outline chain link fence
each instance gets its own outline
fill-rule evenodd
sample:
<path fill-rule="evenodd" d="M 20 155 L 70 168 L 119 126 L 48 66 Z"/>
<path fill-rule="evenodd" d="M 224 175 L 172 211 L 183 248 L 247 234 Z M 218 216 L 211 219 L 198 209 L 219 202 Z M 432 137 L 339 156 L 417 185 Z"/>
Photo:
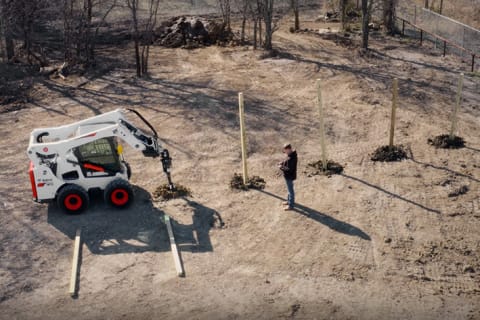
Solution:
<path fill-rule="evenodd" d="M 472 66 L 472 72 L 476 70 L 480 70 L 480 61 L 475 62 L 476 57 L 480 60 L 480 30 L 476 29 L 452 19 L 427 9 L 416 6 L 407 7 L 400 6 L 396 7 L 397 27 L 404 34 L 408 36 L 432 43 L 435 48 L 442 50 L 444 55 L 448 53 L 457 55 L 466 60 L 471 60 Z"/>

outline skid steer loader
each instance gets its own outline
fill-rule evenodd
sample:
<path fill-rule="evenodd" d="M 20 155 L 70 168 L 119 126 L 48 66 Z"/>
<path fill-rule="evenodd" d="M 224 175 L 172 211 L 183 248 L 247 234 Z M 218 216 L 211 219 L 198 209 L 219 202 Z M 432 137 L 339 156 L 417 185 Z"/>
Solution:
<path fill-rule="evenodd" d="M 89 207 L 89 191 L 96 189 L 103 192 L 105 201 L 114 207 L 123 208 L 128 206 L 133 200 L 133 191 L 129 181 L 131 174 L 130 166 L 125 160 L 122 153 L 122 147 L 117 140 L 122 140 L 135 149 L 143 152 L 146 157 L 160 158 L 170 188 L 175 189 L 171 179 L 170 171 L 172 160 L 167 149 L 162 148 L 156 131 L 141 114 L 134 110 L 128 109 L 119 109 L 70 124 L 57 127 L 36 129 L 32 131 L 27 152 L 30 161 L 29 174 L 34 201 L 41 203 L 54 201 L 68 213 L 80 213 Z M 127 120 L 127 114 L 135 114 L 151 131 L 150 135 L 144 132 Z"/>

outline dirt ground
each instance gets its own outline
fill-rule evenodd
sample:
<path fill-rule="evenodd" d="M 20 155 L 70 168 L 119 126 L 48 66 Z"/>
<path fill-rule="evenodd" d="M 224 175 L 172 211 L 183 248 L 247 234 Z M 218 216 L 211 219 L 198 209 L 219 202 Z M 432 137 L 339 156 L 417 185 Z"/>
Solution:
<path fill-rule="evenodd" d="M 444 57 L 408 39 L 373 37 L 371 54 L 365 55 L 358 50 L 312 34 L 290 34 L 285 26 L 274 35 L 274 46 L 279 49 L 279 57 L 261 60 L 252 48 L 209 48 L 194 50 L 152 48 L 151 79 L 139 80 L 133 76 L 131 47 L 104 49 L 102 53 L 116 68 L 84 83 L 85 79 L 45 79 L 36 82 L 27 108 L 0 114 L 2 151 L 0 166 L 0 319 L 475 319 L 480 319 L 480 197 L 480 77 L 466 73 L 458 134 L 466 140 L 466 147 L 458 150 L 434 149 L 426 140 L 448 131 L 459 71 L 468 71 L 468 65 L 451 56 Z M 133 172 L 132 183 L 136 185 L 136 200 L 131 209 L 120 211 L 107 208 L 100 199 L 95 199 L 87 213 L 77 216 L 63 215 L 56 206 L 32 203 L 28 175 L 26 150 L 31 129 L 68 123 L 121 107 L 135 108 L 153 123 L 174 159 L 173 180 L 191 189 L 193 197 L 165 202 L 152 201 L 150 194 L 165 180 L 159 163 L 125 148 Z M 249 171 L 266 179 L 266 190 L 233 191 L 228 188 L 233 172 L 241 172 L 237 93 L 245 92 Z M 398 77 L 400 89 L 396 142 L 409 148 L 409 158 L 399 163 L 373 163 L 369 156 L 378 147 L 387 143 L 390 114 L 391 78 Z M 307 163 L 320 160 L 320 152 L 315 79 L 322 79 L 329 158 L 346 167 L 342 175 L 307 177 Z M 299 151 L 299 176 L 296 182 L 297 210 L 284 213 L 281 204 L 286 192 L 283 180 L 276 177 L 275 164 L 282 158 L 281 145 L 289 140 Z M 75 228 L 83 227 L 83 244 L 78 297 L 74 300 L 67 294 Z M 177 278 L 163 220 L 164 213 L 174 218 L 174 230 L 186 271 L 186 278 Z M 454 197 L 447 196 L 459 187 L 468 186 L 468 193 Z M 327 27 L 312 20 L 304 26 L 318 29 Z M 225 225 L 222 229 L 217 222 L 220 216 Z"/>

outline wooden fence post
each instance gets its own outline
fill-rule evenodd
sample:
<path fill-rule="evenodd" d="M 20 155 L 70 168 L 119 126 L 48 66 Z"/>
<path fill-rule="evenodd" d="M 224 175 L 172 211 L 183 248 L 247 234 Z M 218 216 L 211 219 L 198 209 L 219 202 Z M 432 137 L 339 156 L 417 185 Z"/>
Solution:
<path fill-rule="evenodd" d="M 449 137 L 450 141 L 454 139 L 457 122 L 457 116 L 458 110 L 460 106 L 462 94 L 463 82 L 464 77 L 464 73 L 461 73 L 460 76 L 458 83 L 458 89 L 456 98 L 456 102 L 453 114 L 452 115 L 452 120 L 450 132 Z"/>
<path fill-rule="evenodd" d="M 396 120 L 396 112 L 398 96 L 398 79 L 394 77 L 393 82 L 393 90 L 392 101 L 391 122 L 390 130 L 389 143 L 389 147 L 393 149 L 394 141 L 395 124 Z"/>
<path fill-rule="evenodd" d="M 323 103 L 321 89 L 321 80 L 317 79 L 318 104 L 319 117 L 320 123 L 320 140 L 322 151 L 322 159 L 323 169 L 327 171 L 327 153 L 325 139 L 324 118 Z"/>
<path fill-rule="evenodd" d="M 243 93 L 239 93 L 239 115 L 240 121 L 241 139 L 242 159 L 243 181 L 245 185 L 247 184 L 248 180 L 247 159 L 246 137 L 245 121 L 244 108 L 244 98 Z"/>

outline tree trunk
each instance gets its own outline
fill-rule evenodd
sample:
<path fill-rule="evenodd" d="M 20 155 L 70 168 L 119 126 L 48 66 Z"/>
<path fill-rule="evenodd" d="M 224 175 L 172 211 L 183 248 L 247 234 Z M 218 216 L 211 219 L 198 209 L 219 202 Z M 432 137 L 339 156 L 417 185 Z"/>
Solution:
<path fill-rule="evenodd" d="M 258 45 L 261 46 L 263 45 L 263 39 L 262 20 L 263 19 L 259 18 L 258 25 Z"/>
<path fill-rule="evenodd" d="M 293 11 L 294 17 L 294 30 L 297 31 L 300 29 L 299 12 L 299 0 L 291 0 L 291 7 Z"/>
<path fill-rule="evenodd" d="M 142 74 L 141 60 L 140 53 L 140 47 L 138 34 L 136 34 L 134 39 L 135 53 L 136 68 L 137 76 L 141 78 Z"/>
<path fill-rule="evenodd" d="M 246 20 L 246 16 L 245 14 L 242 18 L 241 31 L 241 43 L 243 44 L 245 40 L 245 34 Z"/>
<path fill-rule="evenodd" d="M 253 45 L 255 51 L 257 48 L 257 31 L 258 19 L 255 18 L 254 21 L 253 39 Z"/>
<path fill-rule="evenodd" d="M 362 0 L 362 45 L 363 49 L 368 50 L 369 29 L 369 1 L 367 0 Z"/>
<path fill-rule="evenodd" d="M 231 21 L 230 23 L 231 17 L 231 11 L 230 0 L 218 0 L 218 3 L 220 7 L 222 15 L 223 21 L 225 28 L 226 31 L 230 32 L 231 30 Z"/>
<path fill-rule="evenodd" d="M 443 10 L 443 0 L 440 0 L 440 4 L 439 13 L 442 14 Z"/>
<path fill-rule="evenodd" d="M 86 65 L 87 67 L 91 65 L 93 63 L 94 59 L 94 52 L 93 47 L 94 49 L 93 41 L 91 33 L 92 17 L 92 6 L 93 8 L 92 0 L 84 0 L 86 14 L 85 23 L 85 49 Z"/>
<path fill-rule="evenodd" d="M 14 43 L 11 31 L 11 24 L 9 20 L 8 22 L 7 12 L 5 12 L 7 9 L 7 1 L 5 0 L 1 0 L 2 8 L 4 10 L 1 14 L 2 22 L 4 25 L 4 36 L 5 50 L 7 61 L 11 60 L 14 57 L 15 53 L 14 47 Z"/>
<path fill-rule="evenodd" d="M 347 18 L 346 9 L 348 1 L 349 0 L 340 0 L 340 10 L 341 14 L 342 30 L 344 30 L 345 32 L 347 22 Z"/>
<path fill-rule="evenodd" d="M 384 0 L 383 14 L 384 22 L 388 34 L 393 35 L 395 34 L 395 0 Z"/>
<path fill-rule="evenodd" d="M 146 45 L 144 47 L 143 45 L 141 56 L 141 69 L 142 76 L 145 76 L 147 74 L 148 70 L 148 51 L 149 47 L 150 46 Z"/>
<path fill-rule="evenodd" d="M 272 48 L 272 27 L 271 23 L 267 23 L 267 21 L 265 21 L 265 37 L 264 48 L 267 50 L 272 50 L 273 46 Z"/>
<path fill-rule="evenodd" d="M 12 39 L 11 35 L 6 31 L 9 29 L 6 29 L 5 34 L 5 47 L 7 59 L 7 61 L 11 60 L 14 56 L 15 54 L 13 37 Z"/>
<path fill-rule="evenodd" d="M 427 0 L 425 0 L 425 8 L 427 8 L 428 10 L 429 6 L 429 1 Z"/>
<path fill-rule="evenodd" d="M 63 35 L 64 41 L 64 60 L 67 64 L 71 63 L 73 59 L 72 46 L 73 41 L 72 36 L 72 27 L 73 13 L 72 15 L 73 9 L 73 4 L 71 0 L 64 0 L 64 11 L 63 15 L 64 23 L 64 37 Z"/>
<path fill-rule="evenodd" d="M 135 51 L 136 71 L 138 77 L 142 77 L 142 62 L 140 50 L 140 37 L 138 23 L 137 10 L 138 0 L 128 0 L 128 5 L 131 11 L 132 17 L 133 27 L 134 47 Z"/>
<path fill-rule="evenodd" d="M 244 44 L 245 40 L 245 31 L 247 18 L 248 2 L 249 1 L 244 0 L 244 4 L 242 8 L 242 15 L 241 34 L 241 43 Z"/>

